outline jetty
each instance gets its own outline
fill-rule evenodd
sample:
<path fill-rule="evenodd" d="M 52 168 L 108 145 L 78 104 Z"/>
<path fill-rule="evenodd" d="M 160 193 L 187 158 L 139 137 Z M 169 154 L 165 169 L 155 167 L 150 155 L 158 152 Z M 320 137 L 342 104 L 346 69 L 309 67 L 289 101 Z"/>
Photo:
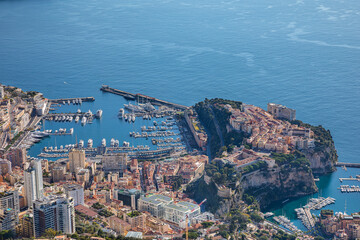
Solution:
<path fill-rule="evenodd" d="M 143 102 L 149 102 L 156 105 L 163 105 L 177 109 L 184 110 L 185 110 L 189 107 L 186 106 L 162 100 L 152 97 L 147 96 L 139 93 L 136 94 L 117 89 L 109 87 L 108 85 L 101 85 L 103 86 L 99 89 L 102 90 L 100 91 L 107 92 L 122 96 L 127 99 L 133 99 L 140 103 Z"/>
<path fill-rule="evenodd" d="M 74 101 L 87 102 L 91 102 L 95 101 L 95 98 L 93 97 L 78 97 L 76 98 L 69 98 L 53 99 L 49 99 L 49 102 L 52 103 L 56 103 L 61 104 L 65 102 L 65 103 L 69 103 L 67 102 L 73 103 Z"/>
<path fill-rule="evenodd" d="M 336 166 L 341 167 L 345 166 L 344 167 L 356 168 L 360 168 L 360 163 L 349 163 L 341 162 L 338 162 L 334 165 Z"/>

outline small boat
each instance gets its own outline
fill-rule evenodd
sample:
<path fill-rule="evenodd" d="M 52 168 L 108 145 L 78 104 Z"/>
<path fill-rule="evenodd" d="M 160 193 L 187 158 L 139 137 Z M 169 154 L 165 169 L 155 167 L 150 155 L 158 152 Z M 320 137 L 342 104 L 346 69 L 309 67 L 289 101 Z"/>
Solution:
<path fill-rule="evenodd" d="M 97 118 L 101 118 L 102 116 L 103 111 L 100 109 L 98 110 L 97 110 L 95 118 L 96 117 Z"/>
<path fill-rule="evenodd" d="M 82 126 L 83 125 L 86 124 L 87 119 L 84 115 L 81 121 Z"/>

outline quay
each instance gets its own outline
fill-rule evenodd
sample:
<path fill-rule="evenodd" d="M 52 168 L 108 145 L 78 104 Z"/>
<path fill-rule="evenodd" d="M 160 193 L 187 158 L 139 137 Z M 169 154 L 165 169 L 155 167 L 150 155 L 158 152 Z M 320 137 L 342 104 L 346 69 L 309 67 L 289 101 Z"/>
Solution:
<path fill-rule="evenodd" d="M 360 183 L 360 175 L 357 175 L 356 178 L 350 176 L 349 178 L 339 178 L 340 182 L 347 181 L 359 181 Z"/>
<path fill-rule="evenodd" d="M 345 167 L 356 168 L 360 168 L 360 163 L 348 163 L 342 162 L 338 162 L 334 165 L 340 167 L 344 166 Z"/>
<path fill-rule="evenodd" d="M 340 188 L 337 189 L 340 189 L 342 193 L 350 193 L 359 192 L 360 194 L 360 186 L 351 185 L 353 186 L 351 186 L 347 185 L 341 185 Z"/>
<path fill-rule="evenodd" d="M 77 100 L 81 100 L 81 102 L 91 102 L 95 101 L 95 98 L 93 97 L 79 97 L 77 98 L 69 98 L 53 99 L 49 99 L 49 102 L 52 103 L 56 103 L 60 104 L 64 102 L 68 103 L 70 101 L 72 103 Z"/>
<path fill-rule="evenodd" d="M 133 99 L 140 103 L 143 102 L 149 102 L 153 104 L 159 105 L 163 105 L 182 110 L 185 110 L 189 107 L 182 105 L 173 103 L 155 98 L 144 95 L 139 93 L 135 94 L 117 89 L 109 87 L 108 85 L 101 85 L 103 86 L 99 89 L 102 90 L 100 91 L 107 92 L 122 96 L 125 98 L 129 99 Z"/>

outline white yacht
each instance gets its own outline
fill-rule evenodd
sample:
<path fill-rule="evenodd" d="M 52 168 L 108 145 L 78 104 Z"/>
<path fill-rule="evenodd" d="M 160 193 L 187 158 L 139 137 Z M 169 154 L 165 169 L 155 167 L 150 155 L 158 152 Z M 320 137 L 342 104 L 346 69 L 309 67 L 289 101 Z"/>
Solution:
<path fill-rule="evenodd" d="M 96 118 L 101 118 L 102 116 L 103 111 L 100 109 L 98 110 L 97 110 L 96 114 Z"/>
<path fill-rule="evenodd" d="M 79 116 L 76 116 L 75 120 L 76 124 L 80 119 Z"/>
<path fill-rule="evenodd" d="M 94 147 L 93 146 L 93 140 L 92 139 L 88 139 L 87 147 L 90 148 Z"/>
<path fill-rule="evenodd" d="M 118 115 L 120 119 L 121 117 L 121 119 L 124 118 L 124 114 L 125 112 L 123 108 L 120 108 Z"/>
<path fill-rule="evenodd" d="M 81 148 L 85 147 L 84 146 L 84 142 L 85 141 L 81 140 L 80 139 L 78 147 L 79 146 Z"/>
<path fill-rule="evenodd" d="M 143 108 L 137 105 L 134 105 L 130 103 L 128 104 L 124 104 L 124 107 L 129 110 L 135 112 L 143 112 L 144 110 Z"/>
<path fill-rule="evenodd" d="M 106 140 L 107 139 L 103 138 L 101 144 L 103 147 L 106 147 Z"/>
<path fill-rule="evenodd" d="M 83 125 L 86 124 L 87 119 L 84 115 L 81 121 L 81 125 L 82 123 Z"/>

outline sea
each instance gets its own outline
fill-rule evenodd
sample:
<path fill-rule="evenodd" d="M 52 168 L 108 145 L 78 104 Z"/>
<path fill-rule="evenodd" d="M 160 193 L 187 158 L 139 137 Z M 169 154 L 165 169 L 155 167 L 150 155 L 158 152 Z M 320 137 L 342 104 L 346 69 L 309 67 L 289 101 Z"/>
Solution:
<path fill-rule="evenodd" d="M 117 117 L 117 112 L 127 101 L 121 97 L 99 91 L 102 84 L 134 93 L 140 93 L 177 103 L 190 106 L 206 98 L 224 98 L 236 100 L 266 108 L 268 102 L 280 103 L 296 110 L 297 119 L 315 125 L 321 125 L 330 130 L 341 162 L 360 162 L 360 103 L 360 2 L 356 0 L 257 0 L 153 0 L 149 1 L 131 0 L 0 0 L 0 83 L 7 85 L 14 85 L 26 91 L 35 90 L 43 93 L 46 98 L 57 98 L 95 96 L 95 102 L 82 104 L 81 111 L 103 109 L 103 118 L 85 126 L 73 123 L 44 122 L 47 129 L 74 128 L 74 136 L 50 137 L 32 147 L 29 151 L 30 156 L 36 156 L 44 146 L 52 146 L 73 143 L 78 139 L 94 139 L 94 145 L 99 145 L 103 137 L 108 141 L 112 138 L 137 144 L 148 144 L 143 140 L 129 139 L 129 131 L 146 123 L 139 119 L 133 125 L 120 121 Z M 338 178 L 360 175 L 360 169 L 350 168 L 346 170 L 339 168 L 336 172 L 322 177 L 318 183 L 319 192 L 313 196 L 335 197 L 336 203 L 325 208 L 340 212 L 352 213 L 360 211 L 360 193 L 341 193 L 338 188 L 341 184 Z M 309 196 L 298 199 L 292 199 L 272 209 L 277 214 L 284 214 L 294 221 L 297 226 L 303 228 L 295 216 L 294 208 L 305 205 Z M 64 112 L 75 111 L 80 107 L 69 105 L 56 110 Z M 349 185 L 359 185 L 359 182 L 345 182 Z"/>

